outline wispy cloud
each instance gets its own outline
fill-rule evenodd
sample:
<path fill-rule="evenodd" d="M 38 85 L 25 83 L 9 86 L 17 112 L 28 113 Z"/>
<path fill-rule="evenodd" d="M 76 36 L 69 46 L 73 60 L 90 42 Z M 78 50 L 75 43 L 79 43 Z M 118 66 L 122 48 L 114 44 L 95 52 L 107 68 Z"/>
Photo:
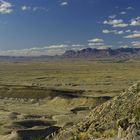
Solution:
<path fill-rule="evenodd" d="M 118 16 L 116 15 L 111 15 L 107 18 L 114 19 Z"/>
<path fill-rule="evenodd" d="M 34 11 L 32 12 L 39 11 L 48 11 L 48 9 L 44 7 L 37 7 L 39 6 L 34 7 L 23 5 L 21 8 L 22 11 Z"/>
<path fill-rule="evenodd" d="M 89 40 L 88 41 L 88 46 L 92 48 L 103 49 L 111 48 L 113 46 L 104 44 L 104 40 L 100 38 L 94 38 Z"/>
<path fill-rule="evenodd" d="M 58 45 L 51 45 L 43 48 L 46 49 L 56 49 L 67 48 L 69 46 L 66 44 L 62 44 Z"/>
<path fill-rule="evenodd" d="M 140 48 L 140 41 L 135 41 L 131 42 L 132 46 L 136 48 Z"/>
<path fill-rule="evenodd" d="M 125 22 L 121 19 L 108 19 L 110 20 L 105 20 L 103 23 L 105 24 L 112 25 L 112 27 L 127 27 L 129 25 L 127 23 L 123 23 Z"/>
<path fill-rule="evenodd" d="M 5 56 L 36 56 L 47 55 L 51 56 L 64 54 L 63 53 L 67 50 L 77 50 L 81 49 L 85 47 L 85 45 L 81 44 L 53 44 L 55 45 L 50 45 L 42 47 L 38 47 L 28 48 L 23 49 L 9 50 L 4 50 L 6 51 L 0 50 L 0 55 Z"/>
<path fill-rule="evenodd" d="M 79 48 L 86 46 L 82 44 L 72 44 L 72 47 L 77 48 L 78 48 L 81 47 Z"/>
<path fill-rule="evenodd" d="M 124 15 L 128 13 L 124 11 L 123 11 L 119 13 L 122 15 Z"/>
<path fill-rule="evenodd" d="M 88 42 L 93 43 L 99 43 L 104 42 L 104 40 L 100 38 L 95 38 L 88 40 Z"/>
<path fill-rule="evenodd" d="M 129 10 L 134 10 L 134 8 L 130 6 L 125 9 Z"/>
<path fill-rule="evenodd" d="M 67 6 L 68 4 L 68 2 L 66 1 L 64 1 L 59 4 L 62 6 Z"/>
<path fill-rule="evenodd" d="M 104 45 L 104 40 L 99 38 L 95 38 L 88 40 L 88 45 L 89 47 L 102 46 Z"/>
<path fill-rule="evenodd" d="M 123 37 L 126 38 L 131 39 L 136 38 L 140 38 L 140 31 L 133 31 L 132 34 L 125 36 Z"/>
<path fill-rule="evenodd" d="M 48 9 L 44 7 L 33 7 L 32 10 L 35 11 L 48 11 Z"/>
<path fill-rule="evenodd" d="M 22 11 L 27 11 L 31 10 L 31 7 L 29 6 L 24 5 L 21 7 Z"/>
<path fill-rule="evenodd" d="M 138 18 L 131 19 L 131 21 L 130 25 L 133 26 L 140 26 L 140 17 L 136 17 Z"/>
<path fill-rule="evenodd" d="M 57 45 L 52 45 L 41 47 L 27 48 L 23 49 L 11 50 L 2 51 L 1 49 L 0 54 L 1 55 L 16 56 L 37 56 L 44 55 L 48 55 L 52 56 L 57 54 L 58 55 L 62 54 L 63 53 L 64 53 L 68 46 L 68 45 L 63 44 L 59 44 Z"/>
<path fill-rule="evenodd" d="M 130 46 L 128 45 L 122 45 L 118 48 L 130 48 Z"/>
<path fill-rule="evenodd" d="M 124 32 L 128 33 L 131 33 L 132 31 L 129 29 Z"/>
<path fill-rule="evenodd" d="M 13 11 L 12 6 L 13 5 L 9 2 L 3 1 L 5 0 L 0 0 L 0 14 L 9 14 Z"/>
<path fill-rule="evenodd" d="M 107 49 L 113 47 L 110 45 L 106 45 L 104 44 L 100 45 L 96 44 L 92 43 L 94 44 L 90 43 L 87 45 L 91 48 L 102 49 Z"/>
<path fill-rule="evenodd" d="M 112 33 L 116 35 L 120 35 L 125 33 L 124 32 L 123 30 L 118 31 L 116 30 L 112 30 L 104 29 L 102 32 L 106 34 Z"/>

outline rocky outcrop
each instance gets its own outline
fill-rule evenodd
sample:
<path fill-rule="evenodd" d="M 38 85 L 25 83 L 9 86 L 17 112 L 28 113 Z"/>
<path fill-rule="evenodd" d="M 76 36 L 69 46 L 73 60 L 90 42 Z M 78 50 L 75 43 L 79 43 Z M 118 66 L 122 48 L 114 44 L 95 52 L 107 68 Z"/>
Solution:
<path fill-rule="evenodd" d="M 89 116 L 85 117 L 83 121 L 74 126 L 69 128 L 65 128 L 56 135 L 52 137 L 48 137 L 47 139 L 60 140 L 80 140 L 85 140 L 104 139 L 110 139 L 126 140 L 124 139 L 131 140 L 137 140 L 139 139 L 140 127 L 139 123 L 140 117 L 140 82 L 139 82 L 117 96 L 92 110 Z"/>
<path fill-rule="evenodd" d="M 140 140 L 140 122 L 130 123 L 129 124 L 128 119 L 124 119 L 119 126 L 117 139 L 120 140 Z"/>

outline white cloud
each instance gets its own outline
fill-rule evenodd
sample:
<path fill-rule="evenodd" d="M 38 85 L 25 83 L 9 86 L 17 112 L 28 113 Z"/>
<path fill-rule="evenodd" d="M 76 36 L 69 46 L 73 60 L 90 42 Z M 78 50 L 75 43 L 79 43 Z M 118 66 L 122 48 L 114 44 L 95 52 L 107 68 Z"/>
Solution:
<path fill-rule="evenodd" d="M 113 47 L 110 45 L 94 45 L 90 44 L 88 45 L 90 48 L 103 49 L 107 49 Z"/>
<path fill-rule="evenodd" d="M 28 48 L 24 49 L 11 50 L 3 51 L 1 49 L 0 54 L 1 55 L 16 56 L 33 56 L 48 55 L 52 56 L 55 55 L 60 55 L 64 53 L 68 48 L 69 46 L 65 44 L 60 44 L 56 45 L 52 45 L 41 47 Z"/>
<path fill-rule="evenodd" d="M 105 45 L 102 39 L 95 38 L 95 39 L 90 40 L 88 44 L 87 45 L 81 44 L 58 44 L 50 45 L 42 47 L 37 47 L 21 49 L 11 50 L 1 50 L 0 53 L 1 56 L 36 56 L 47 55 L 51 56 L 58 55 L 62 55 L 65 51 L 70 50 L 78 50 L 83 49 L 88 46 L 88 47 L 100 49 L 105 49 L 113 47 L 110 45 Z"/>
<path fill-rule="evenodd" d="M 88 40 L 88 42 L 93 43 L 99 43 L 104 42 L 104 40 L 99 38 L 93 38 L 95 39 Z"/>
<path fill-rule="evenodd" d="M 0 55 L 5 56 L 36 56 L 47 55 L 51 56 L 64 54 L 63 53 L 67 50 L 77 50 L 85 48 L 85 45 L 81 44 L 53 44 L 55 45 L 50 45 L 42 47 L 24 48 L 26 49 L 9 50 L 2 51 L 1 49 L 0 54 Z"/>
<path fill-rule="evenodd" d="M 114 33 L 119 35 L 121 34 L 124 34 L 124 31 L 117 31 Z"/>
<path fill-rule="evenodd" d="M 12 12 L 13 11 L 12 6 L 13 5 L 9 2 L 3 1 L 5 0 L 0 0 L 0 14 L 8 14 Z"/>
<path fill-rule="evenodd" d="M 121 45 L 120 48 L 131 48 L 127 45 Z"/>
<path fill-rule="evenodd" d="M 82 44 L 72 44 L 72 47 L 84 47 L 84 45 Z"/>
<path fill-rule="evenodd" d="M 111 31 L 107 29 L 104 29 L 102 32 L 106 34 L 112 33 L 112 29 Z"/>
<path fill-rule="evenodd" d="M 120 12 L 121 16 L 122 15 L 128 14 L 124 11 Z"/>
<path fill-rule="evenodd" d="M 124 22 L 122 19 L 108 19 L 110 20 L 105 20 L 103 23 L 105 24 L 112 25 L 112 27 L 127 27 L 129 25 L 125 23 Z"/>
<path fill-rule="evenodd" d="M 111 15 L 107 18 L 113 19 L 116 18 L 116 15 Z"/>
<path fill-rule="evenodd" d="M 21 8 L 22 11 L 35 11 L 33 12 L 38 11 L 48 11 L 48 9 L 44 7 L 34 7 L 23 5 Z"/>
<path fill-rule="evenodd" d="M 83 49 L 88 45 L 82 44 L 74 44 L 70 45 L 70 48 L 68 49 L 73 50 L 79 50 Z"/>
<path fill-rule="evenodd" d="M 61 6 L 65 6 L 68 5 L 68 2 L 66 1 L 60 3 Z"/>
<path fill-rule="evenodd" d="M 140 33 L 140 31 L 139 30 L 133 30 L 135 31 L 131 31 L 135 34 L 135 33 L 138 34 Z"/>
<path fill-rule="evenodd" d="M 27 11 L 31 10 L 31 7 L 29 6 L 24 5 L 21 7 L 22 11 Z"/>
<path fill-rule="evenodd" d="M 88 46 L 91 48 L 104 49 L 110 48 L 113 46 L 109 45 L 105 45 L 104 42 L 104 40 L 99 38 L 94 38 L 90 40 L 88 40 Z"/>
<path fill-rule="evenodd" d="M 87 46 L 103 46 L 105 44 L 103 43 L 97 43 L 91 42 L 87 44 L 89 45 Z"/>
<path fill-rule="evenodd" d="M 52 45 L 44 47 L 44 49 L 56 49 L 67 48 L 68 46 L 69 45 L 61 44 L 59 45 Z"/>
<path fill-rule="evenodd" d="M 35 11 L 48 11 L 48 9 L 44 7 L 33 7 L 32 10 Z"/>
<path fill-rule="evenodd" d="M 140 48 L 140 41 L 135 41 L 131 42 L 132 46 L 136 48 Z"/>
<path fill-rule="evenodd" d="M 102 32 L 106 34 L 112 33 L 116 35 L 119 35 L 124 34 L 124 31 L 120 30 L 121 31 L 113 30 L 104 29 Z"/>
<path fill-rule="evenodd" d="M 130 25 L 133 26 L 140 26 L 140 17 L 136 17 L 138 18 L 131 19 L 131 21 Z"/>
<path fill-rule="evenodd" d="M 140 38 L 140 31 L 133 31 L 132 34 L 125 36 L 123 37 L 126 38 Z"/>
<path fill-rule="evenodd" d="M 131 33 L 131 30 L 129 29 L 124 32 L 128 33 Z"/>
<path fill-rule="evenodd" d="M 125 9 L 129 10 L 134 10 L 134 8 L 130 6 Z"/>

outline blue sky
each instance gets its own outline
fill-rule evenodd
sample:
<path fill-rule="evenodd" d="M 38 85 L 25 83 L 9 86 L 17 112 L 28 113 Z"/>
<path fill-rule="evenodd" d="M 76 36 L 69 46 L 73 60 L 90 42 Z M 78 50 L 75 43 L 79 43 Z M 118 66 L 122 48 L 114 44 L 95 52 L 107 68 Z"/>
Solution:
<path fill-rule="evenodd" d="M 122 47 L 140 47 L 140 0 L 0 0 L 0 55 L 50 55 L 61 54 L 67 50 L 72 49 L 76 50 L 88 47 L 103 49 L 109 47 L 113 48 Z"/>

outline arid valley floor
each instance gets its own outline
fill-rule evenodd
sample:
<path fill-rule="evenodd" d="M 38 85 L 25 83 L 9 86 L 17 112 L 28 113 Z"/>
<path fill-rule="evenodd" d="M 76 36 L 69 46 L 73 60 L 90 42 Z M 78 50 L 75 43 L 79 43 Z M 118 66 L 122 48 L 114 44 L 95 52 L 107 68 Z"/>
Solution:
<path fill-rule="evenodd" d="M 71 126 L 76 123 L 80 122 L 88 113 L 98 105 L 108 100 L 117 95 L 123 91 L 128 87 L 134 83 L 138 82 L 140 77 L 140 59 L 130 59 L 126 61 L 121 61 L 117 59 L 95 59 L 97 60 L 87 59 L 88 60 L 80 59 L 75 60 L 73 59 L 68 60 L 49 60 L 43 61 L 39 60 L 27 61 L 1 61 L 0 64 L 0 140 L 6 140 L 10 139 L 11 133 L 14 133 L 16 131 L 24 132 L 24 139 L 37 140 L 38 135 L 46 136 L 62 127 L 67 127 Z M 31 137 L 30 139 L 29 134 Z"/>

